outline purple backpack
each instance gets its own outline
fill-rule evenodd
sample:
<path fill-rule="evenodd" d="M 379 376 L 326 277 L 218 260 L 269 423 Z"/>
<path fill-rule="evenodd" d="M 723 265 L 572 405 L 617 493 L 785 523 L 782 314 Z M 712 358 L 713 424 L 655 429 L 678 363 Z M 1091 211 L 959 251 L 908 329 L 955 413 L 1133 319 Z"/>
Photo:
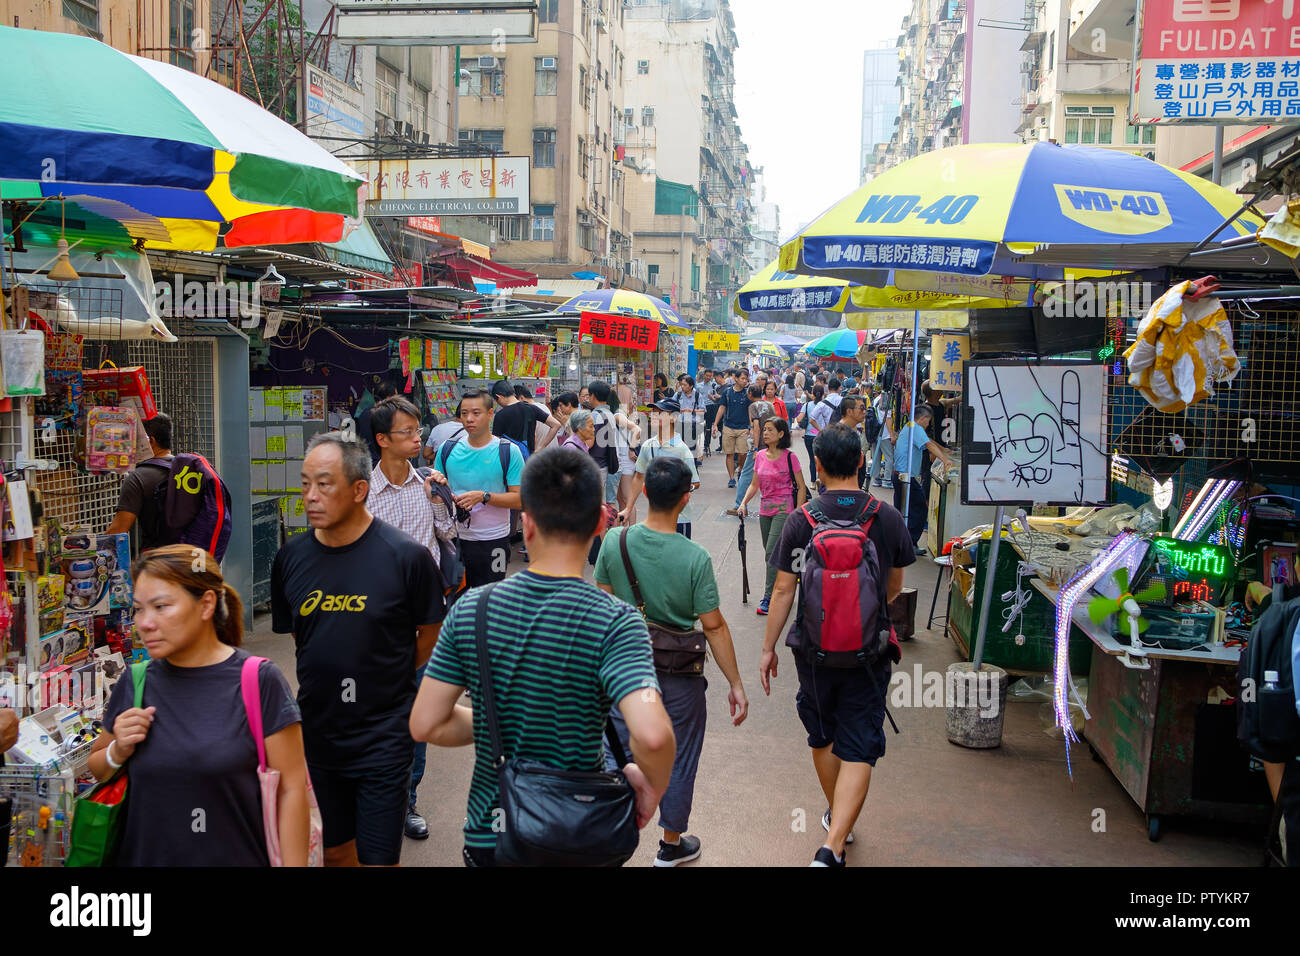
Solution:
<path fill-rule="evenodd" d="M 154 524 L 152 528 L 142 528 L 143 536 L 155 546 L 178 543 L 192 545 L 208 551 L 219 561 L 223 559 L 232 531 L 231 497 L 227 486 L 204 456 L 190 453 L 177 454 L 169 461 L 165 459 L 149 459 L 139 464 L 166 470 L 167 475 L 154 491 Z"/>

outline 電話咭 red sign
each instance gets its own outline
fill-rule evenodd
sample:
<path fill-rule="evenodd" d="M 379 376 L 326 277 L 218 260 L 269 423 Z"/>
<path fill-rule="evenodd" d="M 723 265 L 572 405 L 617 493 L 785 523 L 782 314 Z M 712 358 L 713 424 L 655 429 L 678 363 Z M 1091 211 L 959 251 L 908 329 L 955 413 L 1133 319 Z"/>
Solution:
<path fill-rule="evenodd" d="M 580 315 L 579 340 L 584 343 L 652 351 L 657 348 L 660 325 L 655 321 L 628 316 L 584 311 Z"/>
<path fill-rule="evenodd" d="M 1194 124 L 1300 123 L 1300 0 L 1140 0 L 1130 110 L 1133 125 L 1185 123 Z"/>

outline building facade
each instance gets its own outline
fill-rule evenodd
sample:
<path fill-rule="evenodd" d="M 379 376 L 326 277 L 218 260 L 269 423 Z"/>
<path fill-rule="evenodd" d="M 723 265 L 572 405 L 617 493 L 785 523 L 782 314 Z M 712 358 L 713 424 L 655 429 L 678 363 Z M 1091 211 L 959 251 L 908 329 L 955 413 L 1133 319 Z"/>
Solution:
<path fill-rule="evenodd" d="M 753 177 L 734 102 L 734 52 L 738 44 L 729 0 L 630 0 L 626 9 L 627 91 L 624 113 L 626 155 L 636 168 L 636 200 L 629 200 L 636 258 L 644 262 L 649 280 L 668 292 L 685 315 L 713 326 L 731 324 L 731 298 L 750 275 L 747 255 L 752 221 L 751 181 Z"/>
<path fill-rule="evenodd" d="M 864 52 L 863 70 L 862 118 L 859 167 L 862 183 L 871 177 L 876 161 L 877 149 L 887 147 L 899 118 L 899 64 L 898 49 L 892 45 Z"/>
<path fill-rule="evenodd" d="M 631 228 L 625 205 L 625 173 L 620 136 L 624 127 L 624 86 L 629 57 L 624 37 L 625 9 L 620 0 L 543 0 L 539 3 L 537 44 L 508 45 L 502 50 L 471 46 L 461 47 L 461 77 L 457 139 L 460 144 L 487 147 L 507 155 L 531 157 L 531 209 L 529 215 L 493 219 L 494 258 L 527 269 L 533 266 L 571 266 L 573 271 L 592 270 L 616 280 L 630 270 Z"/>
<path fill-rule="evenodd" d="M 877 150 L 872 175 L 924 152 L 963 143 L 1016 141 L 1020 116 L 1020 77 L 1006 66 L 1019 58 L 1025 0 L 913 0 L 911 11 L 904 17 L 898 41 L 899 120 L 886 148 Z"/>

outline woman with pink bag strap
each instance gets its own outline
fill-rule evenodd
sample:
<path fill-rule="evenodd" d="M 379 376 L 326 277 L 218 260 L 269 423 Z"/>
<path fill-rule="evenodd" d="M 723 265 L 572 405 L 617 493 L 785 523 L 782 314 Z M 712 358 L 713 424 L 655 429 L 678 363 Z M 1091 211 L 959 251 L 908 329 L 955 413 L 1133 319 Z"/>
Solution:
<path fill-rule="evenodd" d="M 129 760 L 130 787 L 125 830 L 117 859 L 118 866 L 292 866 L 321 865 L 320 825 L 306 767 L 299 710 L 287 682 L 275 664 L 242 651 L 242 601 L 221 576 L 219 564 L 211 554 L 186 544 L 148 550 L 133 564 L 135 627 L 150 656 L 142 708 L 134 708 L 134 690 L 129 672 L 116 685 L 104 713 L 104 725 L 112 730 L 96 739 L 89 769 L 102 781 Z"/>

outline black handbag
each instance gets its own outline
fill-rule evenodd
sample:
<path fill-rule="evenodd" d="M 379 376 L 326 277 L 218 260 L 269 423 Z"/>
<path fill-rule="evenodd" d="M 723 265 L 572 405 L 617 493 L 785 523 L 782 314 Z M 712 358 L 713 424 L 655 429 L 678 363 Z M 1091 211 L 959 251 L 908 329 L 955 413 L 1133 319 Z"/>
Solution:
<path fill-rule="evenodd" d="M 658 672 L 671 676 L 702 676 L 706 655 L 707 642 L 703 631 L 678 629 L 645 618 L 651 641 L 654 665 Z M 638 611 L 645 617 L 645 604 L 631 560 L 626 540 L 628 531 L 624 530 L 619 537 L 621 556 Z"/>
<path fill-rule="evenodd" d="M 487 609 L 493 585 L 484 587 L 476 607 L 476 643 L 485 718 L 489 730 L 493 762 L 499 774 L 499 806 L 504 814 L 503 829 L 498 834 L 494 861 L 501 866 L 620 866 L 632 856 L 639 844 L 635 792 L 621 771 L 570 771 L 504 755 L 487 650 Z M 606 738 L 619 768 L 629 762 L 610 718 L 606 716 Z"/>

